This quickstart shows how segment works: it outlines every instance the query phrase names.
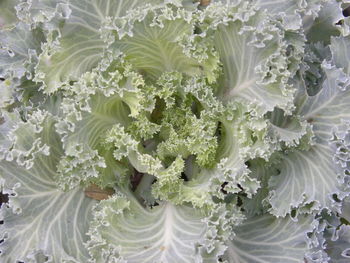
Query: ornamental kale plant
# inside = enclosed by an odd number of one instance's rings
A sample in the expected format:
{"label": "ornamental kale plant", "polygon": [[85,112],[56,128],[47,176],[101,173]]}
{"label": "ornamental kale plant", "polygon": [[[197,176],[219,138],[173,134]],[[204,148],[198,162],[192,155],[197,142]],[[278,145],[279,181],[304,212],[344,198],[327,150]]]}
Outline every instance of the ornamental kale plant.
{"label": "ornamental kale plant", "polygon": [[342,14],[350,2],[346,0],[259,0],[255,1],[231,0],[195,2],[184,0],[0,0],[0,189],[4,200],[0,212],[0,262],[52,263],[207,263],[216,262],[239,263],[273,263],[350,262],[350,19]]}

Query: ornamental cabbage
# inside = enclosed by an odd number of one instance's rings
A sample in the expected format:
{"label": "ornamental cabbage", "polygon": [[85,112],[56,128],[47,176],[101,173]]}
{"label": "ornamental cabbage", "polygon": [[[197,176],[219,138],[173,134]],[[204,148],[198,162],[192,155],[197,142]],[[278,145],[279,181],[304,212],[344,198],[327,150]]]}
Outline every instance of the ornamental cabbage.
{"label": "ornamental cabbage", "polygon": [[346,0],[232,0],[210,1],[170,0],[0,0],[0,189],[3,201],[0,211],[0,262],[9,263],[80,263],[297,263],[350,262],[350,20],[345,11],[350,2]]}

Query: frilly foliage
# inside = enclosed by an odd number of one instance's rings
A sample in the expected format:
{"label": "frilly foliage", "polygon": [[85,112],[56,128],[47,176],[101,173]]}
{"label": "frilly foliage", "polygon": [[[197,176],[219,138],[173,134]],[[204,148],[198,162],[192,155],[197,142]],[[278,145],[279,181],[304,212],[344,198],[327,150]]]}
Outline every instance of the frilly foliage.
{"label": "frilly foliage", "polygon": [[7,202],[2,204],[0,212],[0,261],[6,263],[82,262],[101,263],[204,263],[219,262],[236,263],[349,262],[350,252],[350,19],[341,12],[350,5],[347,0],[289,0],[253,1],[233,0],[211,1],[210,5],[188,0],[2,0],[0,7],[0,189]]}

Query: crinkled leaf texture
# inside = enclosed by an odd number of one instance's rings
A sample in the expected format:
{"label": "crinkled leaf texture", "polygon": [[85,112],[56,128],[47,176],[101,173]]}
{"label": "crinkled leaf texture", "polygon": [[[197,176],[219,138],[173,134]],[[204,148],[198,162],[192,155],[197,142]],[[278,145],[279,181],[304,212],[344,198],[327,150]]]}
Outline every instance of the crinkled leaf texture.
{"label": "crinkled leaf texture", "polygon": [[228,248],[224,257],[229,262],[235,263],[242,262],[252,263],[259,262],[269,263],[270,262],[302,262],[306,251],[308,251],[308,247],[306,242],[306,233],[312,231],[312,219],[305,217],[300,218],[298,221],[292,221],[290,218],[278,219],[270,215],[266,215],[264,216],[259,216],[249,219],[235,230],[235,235],[232,240],[228,244]]}
{"label": "crinkled leaf texture", "polygon": [[164,203],[151,209],[146,209],[142,207],[133,199],[130,200],[123,196],[116,195],[110,199],[102,202],[94,209],[95,217],[89,232],[91,239],[88,244],[89,253],[96,259],[92,262],[112,262],[123,259],[127,262],[139,262],[141,258],[143,262],[197,262],[199,252],[198,248],[203,241],[205,229],[205,223],[201,222],[201,216],[189,206],[175,206],[170,203]]}
{"label": "crinkled leaf texture", "polygon": [[[1,191],[9,196],[8,204],[3,204],[1,208],[1,219],[4,223],[1,227],[1,237],[3,241],[0,246],[2,262],[15,262],[19,261],[28,262],[70,262],[85,262],[89,256],[83,244],[87,239],[88,223],[87,219],[91,218],[91,211],[94,201],[86,197],[81,189],[77,188],[69,192],[63,192],[58,189],[55,181],[57,161],[61,152],[61,144],[58,137],[53,128],[53,121],[48,118],[43,124],[43,130],[40,134],[44,143],[50,146],[50,155],[46,157],[45,153],[39,153],[31,168],[20,167],[15,161],[2,160],[0,168]],[[29,140],[33,134],[27,135],[25,129],[18,133],[18,139]]]}
{"label": "crinkled leaf texture", "polygon": [[343,9],[349,6],[349,0],[251,0],[194,1],[188,0],[1,0],[0,5],[0,188],[3,202],[0,209],[0,262],[9,263],[74,263],[216,263],[301,263],[349,262],[350,248],[350,55],[349,18],[344,17]]}
{"label": "crinkled leaf texture", "polygon": [[341,86],[344,76],[340,70],[328,64],[324,64],[323,67],[326,77],[321,90],[317,95],[313,96],[304,95],[303,101],[300,107],[299,113],[303,119],[308,121],[312,126],[315,138],[312,146],[305,151],[299,150],[294,150],[283,155],[280,169],[281,173],[271,180],[272,195],[270,201],[275,214],[284,216],[289,212],[291,208],[314,203],[318,208],[332,208],[334,202],[331,195],[338,194],[340,198],[342,197],[340,187],[344,179],[347,167],[342,167],[335,158],[336,153],[340,150],[340,145],[334,137],[341,139],[344,135],[342,130],[344,125],[350,120],[349,110],[350,104],[350,91],[348,86],[344,87]]}
{"label": "crinkled leaf texture", "polygon": [[[106,44],[103,40],[100,31],[99,31],[109,16],[123,16],[130,10],[141,4],[144,5],[147,1],[130,0],[121,2],[117,1],[82,1],[79,0],[75,1],[68,1],[66,14],[67,18],[55,28],[59,34],[57,38],[47,42],[43,51],[39,58],[39,62],[36,68],[37,80],[44,82],[46,92],[50,93],[54,91],[62,85],[70,80],[78,80],[82,74],[96,66],[104,51]],[[35,5],[29,9],[29,15],[34,11]],[[54,4],[59,5],[61,1],[49,1]]]}

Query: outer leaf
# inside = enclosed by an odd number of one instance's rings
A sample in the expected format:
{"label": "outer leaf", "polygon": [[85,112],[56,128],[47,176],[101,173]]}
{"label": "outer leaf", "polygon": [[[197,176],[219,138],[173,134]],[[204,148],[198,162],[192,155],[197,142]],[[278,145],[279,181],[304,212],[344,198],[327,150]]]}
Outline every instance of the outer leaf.
{"label": "outer leaf", "polygon": [[270,121],[271,125],[270,124],[269,130],[271,138],[280,142],[284,142],[286,146],[294,146],[298,144],[302,137],[306,134],[307,130],[307,121],[302,121],[296,117],[292,115],[286,117],[284,111],[277,108],[274,110],[269,117],[270,117]]}
{"label": "outer leaf", "polygon": [[11,25],[17,21],[15,9],[15,4],[16,6],[17,1],[13,0],[2,0],[0,4],[0,8],[2,11],[0,17],[0,30],[6,28],[11,27]]}
{"label": "outer leaf", "polygon": [[4,113],[6,124],[5,122],[3,130],[5,133],[1,135],[6,140],[4,145],[8,145],[4,150],[4,158],[9,161],[15,160],[21,166],[28,168],[33,167],[33,161],[39,153],[40,154],[48,155],[49,151],[49,147],[43,142],[42,137],[44,132],[43,129],[48,117],[48,112],[39,110],[27,115],[26,121],[22,121],[21,117],[23,118],[18,111],[11,113]]}
{"label": "outer leaf", "polygon": [[318,145],[313,147],[308,151],[296,151],[283,156],[282,164],[278,167],[281,173],[275,177],[272,177],[269,183],[272,190],[270,198],[270,202],[272,206],[272,213],[278,216],[284,216],[291,211],[292,208],[299,207],[311,204],[312,209],[332,208],[334,202],[332,198],[332,193],[338,193],[339,182],[336,180],[341,171],[333,161],[334,150],[324,145]]}
{"label": "outer leaf", "polygon": [[350,226],[346,225],[341,225],[337,231],[336,229],[336,234],[331,238],[334,240],[328,240],[328,245],[326,250],[329,255],[331,259],[329,262],[334,263],[345,263],[349,262],[350,256]]}
{"label": "outer leaf", "polygon": [[[210,41],[206,42],[201,39],[197,39],[193,33],[196,20],[192,17],[192,13],[171,5],[161,8],[150,7],[147,9],[138,9],[121,18],[117,17],[110,26],[112,30],[117,36],[114,43],[110,46],[120,49],[126,56],[126,60],[148,78],[155,79],[160,76],[163,72],[176,71],[190,75],[203,75],[214,76],[213,71],[217,68],[218,61]],[[196,47],[200,50],[202,54],[193,54]]]}
{"label": "outer leaf", "polygon": [[[67,112],[66,119],[57,124],[57,130],[64,135],[63,144],[65,152],[65,156],[60,162],[58,169],[60,176],[60,184],[63,189],[71,189],[83,182],[87,183],[92,179],[96,179],[103,184],[114,184],[117,175],[122,174],[123,168],[113,160],[112,152],[107,150],[103,147],[104,141],[108,130],[116,123],[121,123],[124,125],[129,121],[128,117],[129,111],[118,95],[107,97],[99,93],[88,97],[88,103],[92,108],[88,111],[79,111],[79,102],[75,101],[68,97],[63,101],[62,108]],[[78,110],[71,107],[76,103]],[[97,178],[103,174],[103,177]]]}
{"label": "outer leaf", "polygon": [[44,37],[41,29],[37,29],[31,30],[29,26],[25,24],[20,22],[13,28],[0,31],[0,77],[4,78],[11,77],[20,78],[24,76],[28,78],[32,78],[32,74],[34,70],[34,66],[37,61],[37,56],[41,50],[41,43],[44,39]]}
{"label": "outer leaf", "polygon": [[44,263],[46,257],[53,262],[86,262],[87,252],[84,248],[83,243],[86,239],[86,233],[90,216],[91,207],[94,202],[86,197],[80,189],[65,193],[58,190],[55,182],[57,162],[61,151],[59,139],[53,129],[53,122],[48,120],[45,124],[42,140],[50,146],[50,157],[39,154],[34,162],[33,167],[28,170],[21,168],[14,162],[0,161],[0,172],[1,190],[9,195],[9,204],[1,207],[1,217],[4,222],[0,229],[1,237],[5,240],[0,244],[2,262],[9,263],[20,261]]}
{"label": "outer leaf", "polygon": [[339,133],[344,122],[350,120],[350,91],[349,87],[343,88],[340,86],[344,80],[344,76],[341,71],[329,65],[325,64],[322,66],[326,73],[327,77],[323,84],[322,90],[315,96],[306,96],[299,111],[303,119],[311,123],[315,134],[315,144],[311,147],[309,151],[294,151],[289,153],[285,153],[282,157],[282,162],[279,168],[281,172],[279,175],[271,179],[270,185],[273,190],[270,201],[272,205],[272,209],[273,213],[279,216],[283,216],[290,211],[291,208],[314,203],[318,209],[327,208],[331,208],[335,201],[330,197],[334,194],[339,194],[340,199],[339,182],[343,181],[345,176],[344,169],[333,159],[338,147],[336,143],[331,141],[337,132],[341,139],[345,136]]}
{"label": "outer leaf", "polygon": [[298,222],[294,222],[288,218],[281,219],[277,219],[270,215],[266,215],[249,219],[235,230],[235,235],[232,241],[228,243],[228,249],[224,257],[229,263],[298,263],[302,262],[305,254],[308,250],[306,239],[306,233],[312,230],[311,221],[309,218],[300,218]]}
{"label": "outer leaf", "polygon": [[350,55],[350,36],[346,37],[334,37],[331,39],[331,43],[330,47],[332,52],[333,63],[339,68],[343,69],[343,72],[347,74],[348,75],[350,75],[350,68],[348,59]]}
{"label": "outer leaf", "polygon": [[340,20],[344,18],[342,13],[341,2],[340,2],[334,0],[325,2],[320,11],[317,18],[311,23],[307,20],[313,20],[310,18],[304,19],[305,23],[305,30],[307,34],[307,37],[310,42],[316,42],[321,41],[325,43],[329,44],[331,36],[340,35],[340,26],[336,25]]}
{"label": "outer leaf", "polygon": [[123,197],[117,195],[110,199],[102,202],[95,209],[95,217],[89,232],[91,239],[87,244],[89,251],[92,256],[91,262],[120,262],[137,263],[142,262],[146,263],[157,262],[179,262],[190,263],[197,262],[198,252],[196,248],[202,240],[205,229],[205,224],[201,222],[201,215],[190,207],[184,206],[175,206],[169,203],[163,203],[152,209],[142,207],[132,198],[128,200]]}
{"label": "outer leaf", "polygon": [[[250,5],[246,2],[242,2],[241,4],[233,7],[225,8],[212,5],[206,9],[208,19],[214,19],[210,24],[215,29],[214,36],[214,41],[224,68],[224,88],[221,89],[219,96],[225,101],[239,100],[249,104],[256,104],[260,106],[260,113],[264,113],[272,109],[276,106],[289,110],[293,97],[294,90],[286,84],[286,78],[290,72],[286,71],[288,62],[285,51],[286,46],[282,39],[283,33],[269,18],[266,13],[258,11],[254,12],[254,6]],[[217,15],[219,8],[222,15]]]}
{"label": "outer leaf", "polygon": [[[92,96],[89,102],[91,109],[90,111],[76,112],[71,111],[72,116],[75,112],[78,116],[78,120],[73,120],[71,124],[72,124],[74,128],[67,135],[64,142],[64,147],[68,154],[74,154],[75,149],[78,145],[82,145],[94,148],[100,143],[108,129],[117,123],[121,123],[124,125],[129,121],[128,116],[129,112],[118,95],[115,95],[110,97],[106,97],[101,94],[97,94]],[[64,102],[64,106],[67,106],[67,112],[70,108],[68,103],[75,103],[68,98]],[[59,129],[60,125],[64,125],[63,121],[58,127]]]}
{"label": "outer leaf", "polygon": [[145,1],[132,0],[122,1],[108,1],[100,0],[96,1],[88,0],[73,0],[68,2],[71,10],[71,14],[59,28],[59,35],[58,42],[48,42],[45,46],[44,52],[40,56],[40,60],[37,69],[37,80],[43,81],[46,86],[45,91],[49,93],[53,92],[64,83],[66,83],[70,80],[77,80],[82,74],[96,66],[101,58],[104,49],[106,45],[101,37],[99,30],[106,21],[108,16],[121,16],[125,15],[127,11],[132,9],[141,4],[145,4]]}
{"label": "outer leaf", "polygon": [[306,15],[310,16],[310,19],[316,17],[319,10],[321,6],[324,1],[322,0],[315,0],[305,1],[291,0],[287,1],[279,0],[266,1],[262,0],[258,0],[258,6],[262,9],[266,9],[270,13],[275,14],[276,18],[280,18],[283,22],[284,27],[287,29],[297,30],[301,27],[303,22],[302,19]]}

